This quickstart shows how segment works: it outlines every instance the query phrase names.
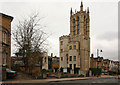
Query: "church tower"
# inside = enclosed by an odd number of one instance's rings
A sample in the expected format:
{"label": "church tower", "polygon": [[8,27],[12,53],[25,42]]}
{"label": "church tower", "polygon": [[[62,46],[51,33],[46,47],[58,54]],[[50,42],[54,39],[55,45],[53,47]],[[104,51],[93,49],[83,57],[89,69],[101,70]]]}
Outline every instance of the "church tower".
{"label": "church tower", "polygon": [[86,9],[84,12],[83,10],[83,4],[81,1],[80,11],[77,11],[77,14],[76,12],[74,13],[73,14],[72,9],[71,7],[70,16],[70,35],[72,36],[84,34],[83,35],[89,36],[89,20],[90,22],[89,17],[89,8],[87,8],[87,12]]}
{"label": "church tower", "polygon": [[[70,34],[65,36],[61,36],[60,39],[60,69],[61,67],[64,68],[68,72],[72,74],[81,74],[86,75],[87,71],[88,72],[90,64],[90,22],[89,13],[89,9],[88,7],[86,12],[86,9],[84,12],[83,8],[83,4],[81,1],[80,10],[81,11],[76,11],[76,9],[74,13],[71,7],[70,14]],[[69,69],[71,70],[68,70]]]}

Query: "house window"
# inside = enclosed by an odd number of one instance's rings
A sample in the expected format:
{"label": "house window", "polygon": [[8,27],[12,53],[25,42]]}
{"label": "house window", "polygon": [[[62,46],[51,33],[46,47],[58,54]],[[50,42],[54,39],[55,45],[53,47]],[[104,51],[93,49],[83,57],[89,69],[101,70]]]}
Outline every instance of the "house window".
{"label": "house window", "polygon": [[76,61],[76,56],[74,56],[74,61]]}
{"label": "house window", "polygon": [[6,65],[6,53],[3,53],[3,64]]}
{"label": "house window", "polygon": [[6,32],[2,32],[3,36],[2,35],[3,41],[5,44],[7,41],[7,36]]}
{"label": "house window", "polygon": [[72,48],[72,46],[69,46],[70,51]]}
{"label": "house window", "polygon": [[63,61],[63,57],[61,57],[61,61]]}
{"label": "house window", "polygon": [[76,49],[76,45],[74,45],[74,49]]}
{"label": "house window", "polygon": [[72,70],[72,64],[69,64],[69,66]]}
{"label": "house window", "polygon": [[72,61],[72,56],[70,56],[70,61]]}

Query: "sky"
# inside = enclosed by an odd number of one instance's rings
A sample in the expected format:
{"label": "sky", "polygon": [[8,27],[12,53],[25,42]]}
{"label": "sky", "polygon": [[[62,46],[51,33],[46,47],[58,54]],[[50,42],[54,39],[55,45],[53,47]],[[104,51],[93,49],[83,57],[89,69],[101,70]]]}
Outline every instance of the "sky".
{"label": "sky", "polygon": [[[75,9],[80,12],[80,8],[81,0],[15,0],[1,0],[0,3],[0,12],[1,12],[14,17],[13,21],[12,22],[12,30],[14,30],[16,25],[17,25],[19,20],[22,20],[22,18],[27,16],[36,11],[37,12],[38,11],[39,12],[41,17],[44,17],[41,22],[41,25],[45,26],[43,30],[50,35],[47,41],[49,45],[48,48],[48,54],[52,53],[57,56],[59,57],[59,37],[63,35],[68,35],[70,32],[70,9],[72,8],[75,13]],[[91,39],[90,44],[91,54],[93,53],[96,58],[97,49],[102,50],[103,50],[103,52],[99,52],[99,55],[103,57],[104,59],[117,60],[118,58],[118,0],[82,0],[83,2],[83,8],[84,10],[88,8],[86,7],[89,7],[90,13],[90,37]],[[12,51],[11,49],[12,54],[12,56],[15,51],[15,48],[13,44],[12,45]],[[14,43],[13,41],[12,39],[12,43]]]}

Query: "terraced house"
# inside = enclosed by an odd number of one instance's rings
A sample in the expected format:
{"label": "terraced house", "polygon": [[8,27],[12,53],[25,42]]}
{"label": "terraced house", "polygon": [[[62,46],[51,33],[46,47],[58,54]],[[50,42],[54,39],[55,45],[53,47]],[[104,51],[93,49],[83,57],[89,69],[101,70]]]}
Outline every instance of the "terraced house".
{"label": "terraced house", "polygon": [[11,23],[13,19],[14,18],[10,16],[2,13],[0,13],[0,64],[2,68],[1,70],[3,70],[2,73],[2,79],[5,80],[6,78],[5,68],[11,68],[11,57],[10,59],[11,53]]}
{"label": "terraced house", "polygon": [[89,24],[90,25],[89,9],[88,7],[86,12],[86,9],[84,12],[83,8],[83,4],[81,1],[80,11],[76,11],[76,9],[74,14],[71,7],[70,16],[70,34],[68,35],[64,35],[59,38],[60,44],[60,68],[63,68],[63,72],[68,72],[72,74],[79,74],[79,75],[81,74],[86,75],[89,69],[90,65],[90,28]]}

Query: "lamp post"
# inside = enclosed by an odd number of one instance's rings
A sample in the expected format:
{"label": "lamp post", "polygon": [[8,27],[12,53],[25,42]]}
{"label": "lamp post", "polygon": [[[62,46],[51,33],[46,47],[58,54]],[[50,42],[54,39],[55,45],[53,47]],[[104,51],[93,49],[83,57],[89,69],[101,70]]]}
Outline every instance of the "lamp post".
{"label": "lamp post", "polygon": [[102,52],[102,50],[97,49],[97,58],[99,55],[99,51]]}
{"label": "lamp post", "polygon": [[98,67],[99,69],[98,65],[99,61],[100,63],[99,56],[99,52],[102,52],[102,50],[97,49],[97,59],[98,57],[97,62],[97,78],[98,76]]}
{"label": "lamp post", "polygon": [[120,70],[119,69],[120,65],[120,61],[118,59],[118,75],[120,75]]}

